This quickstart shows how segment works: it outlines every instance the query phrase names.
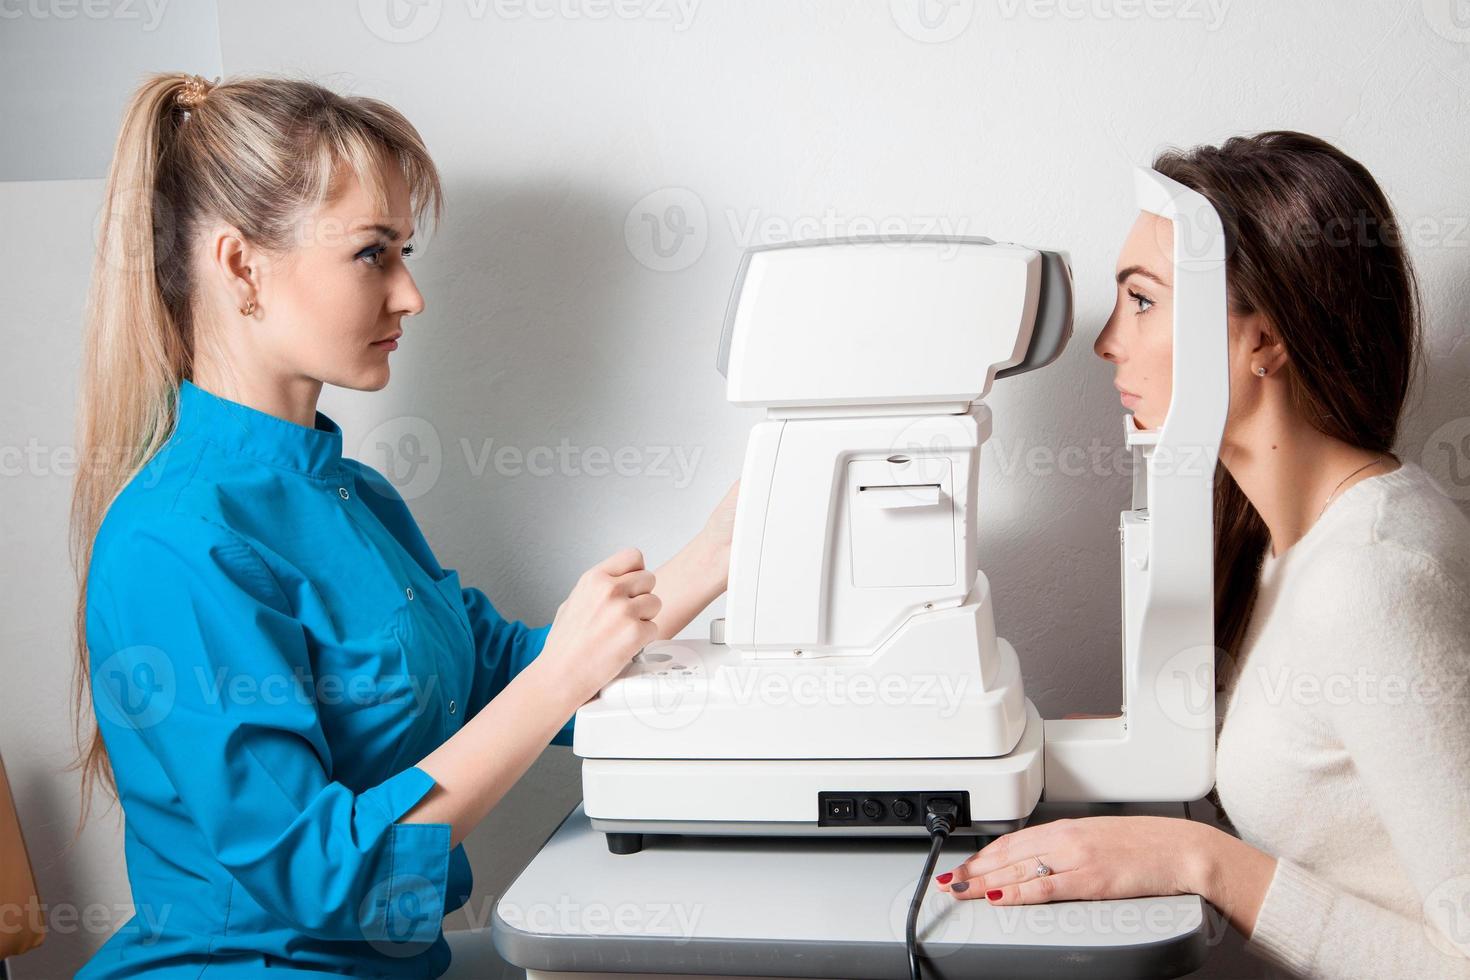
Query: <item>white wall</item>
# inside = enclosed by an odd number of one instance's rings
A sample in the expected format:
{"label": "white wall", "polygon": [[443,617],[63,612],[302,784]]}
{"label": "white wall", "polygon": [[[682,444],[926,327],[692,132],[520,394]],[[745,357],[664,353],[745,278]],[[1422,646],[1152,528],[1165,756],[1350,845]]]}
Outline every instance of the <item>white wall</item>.
{"label": "white wall", "polygon": [[0,181],[103,178],[113,153],[118,120],[139,74],[162,64],[213,79],[221,74],[215,3],[211,2],[178,3],[162,0],[6,0],[0,7],[0,119],[4,119],[5,139],[0,142]]}
{"label": "white wall", "polygon": [[[740,248],[780,237],[901,230],[983,234],[1071,251],[1079,309],[1074,344],[1053,367],[995,386],[995,437],[984,467],[984,564],[995,588],[998,626],[1022,654],[1028,693],[1046,716],[1118,707],[1117,513],[1127,500],[1124,470],[1057,472],[1067,447],[1120,447],[1122,418],[1108,370],[1089,349],[1111,305],[1113,259],[1132,217],[1130,169],[1165,144],[1185,145],[1268,128],[1298,128],[1334,140],[1376,174],[1408,224],[1428,303],[1431,375],[1399,448],[1450,485],[1450,464],[1470,465],[1440,449],[1470,428],[1464,395],[1470,364],[1463,315],[1468,291],[1470,30],[1456,28],[1448,3],[1153,1],[1154,16],[1128,0],[933,4],[950,18],[925,29],[907,2],[815,2],[495,0],[424,3],[402,28],[388,28],[381,0],[303,4],[282,0],[223,0],[218,17],[226,73],[285,70],[398,105],[419,127],[447,179],[447,221],[414,261],[429,307],[408,326],[389,388],[376,394],[329,391],[322,401],[366,461],[384,466],[374,446],[410,433],[432,448],[410,502],[438,554],[513,616],[545,622],[582,568],[628,542],[658,561],[675,551],[737,474],[752,412],[727,407],[713,363],[719,325]],[[69,647],[62,466],[24,464],[0,484],[5,547],[0,738],[48,902],[126,906],[116,826],[94,823],[71,853],[59,852],[75,812],[75,776],[63,773]],[[100,185],[83,182],[4,184],[4,449],[69,445],[79,320]],[[495,897],[579,795],[575,759],[554,747],[469,843],[479,885],[467,918],[487,922]],[[495,466],[496,448],[558,447],[563,438],[576,447],[640,448],[641,474],[594,476],[566,469],[542,477]],[[15,966],[19,977],[68,975],[111,927],[57,935]],[[676,204],[692,234],[660,259],[644,216],[674,224]],[[696,461],[690,476],[654,466],[666,449]]]}

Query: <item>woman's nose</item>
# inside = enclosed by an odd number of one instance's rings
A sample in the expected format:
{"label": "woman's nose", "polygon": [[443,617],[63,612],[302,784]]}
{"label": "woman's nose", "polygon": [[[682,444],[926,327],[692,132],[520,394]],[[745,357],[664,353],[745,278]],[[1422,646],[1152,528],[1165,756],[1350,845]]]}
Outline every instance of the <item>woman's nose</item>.
{"label": "woman's nose", "polygon": [[1115,333],[1111,317],[1099,334],[1093,346],[1094,354],[1106,361],[1116,361],[1118,353],[1115,342]]}
{"label": "woman's nose", "polygon": [[405,315],[412,316],[422,312],[425,306],[425,302],[410,273],[404,270],[403,280],[398,286],[394,296],[394,304],[398,311]]}

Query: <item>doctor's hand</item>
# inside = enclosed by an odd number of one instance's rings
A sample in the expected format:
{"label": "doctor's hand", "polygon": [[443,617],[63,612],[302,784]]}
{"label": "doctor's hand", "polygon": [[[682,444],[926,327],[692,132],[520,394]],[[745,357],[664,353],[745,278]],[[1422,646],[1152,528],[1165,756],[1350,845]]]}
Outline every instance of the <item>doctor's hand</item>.
{"label": "doctor's hand", "polygon": [[[1017,905],[1076,900],[1114,899],[1200,893],[1204,874],[1206,833],[1214,828],[1180,818],[1152,816],[1101,816],[1058,820],[1032,826],[996,838],[961,865],[935,878],[939,888],[959,899],[984,899],[995,905]],[[1051,870],[1044,876],[1036,875],[1039,862]]]}
{"label": "doctor's hand", "polygon": [[658,637],[654,620],[661,607],[661,600],[653,593],[655,574],[645,568],[643,554],[630,546],[608,557],[582,575],[566,600],[559,605],[539,660],[550,664],[581,693],[583,702],[592,698],[608,681],[615,677],[641,648]]}

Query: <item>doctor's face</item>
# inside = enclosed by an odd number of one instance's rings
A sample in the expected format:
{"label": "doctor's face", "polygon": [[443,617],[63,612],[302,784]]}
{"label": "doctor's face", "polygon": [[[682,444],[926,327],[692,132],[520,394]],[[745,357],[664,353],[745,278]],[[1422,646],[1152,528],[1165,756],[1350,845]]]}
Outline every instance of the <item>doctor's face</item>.
{"label": "doctor's face", "polygon": [[1168,412],[1172,391],[1173,272],[1172,265],[1173,227],[1169,221],[1147,212],[1141,212],[1123,245],[1117,262],[1115,307],[1094,345],[1094,352],[1114,367],[1114,385],[1119,391],[1123,407],[1131,410],[1139,428],[1151,429],[1160,427]]}
{"label": "doctor's face", "polygon": [[261,306],[250,332],[254,349],[250,355],[276,375],[313,378],[328,384],[359,390],[379,390],[389,382],[389,358],[398,345],[403,319],[423,311],[424,301],[404,260],[413,251],[410,197],[404,177],[395,167],[384,168],[387,211],[375,207],[369,190],[344,169],[335,195],[314,213],[303,218],[297,230],[297,245],[285,253],[257,253]]}

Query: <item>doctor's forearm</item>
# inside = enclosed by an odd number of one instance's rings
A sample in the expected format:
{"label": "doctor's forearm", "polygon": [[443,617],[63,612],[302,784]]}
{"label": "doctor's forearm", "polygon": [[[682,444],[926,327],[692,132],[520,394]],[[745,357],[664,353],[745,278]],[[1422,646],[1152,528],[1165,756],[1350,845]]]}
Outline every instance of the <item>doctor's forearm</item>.
{"label": "doctor's forearm", "polygon": [[543,662],[533,661],[454,735],[423,759],[418,765],[438,784],[411,810],[401,818],[400,823],[450,823],[452,846],[461,842],[527,770],[582,702]]}
{"label": "doctor's forearm", "polygon": [[673,557],[656,569],[654,592],[663,604],[655,619],[660,639],[672,639],[727,588],[729,558],[728,547],[719,545],[707,533],[701,532]]}

